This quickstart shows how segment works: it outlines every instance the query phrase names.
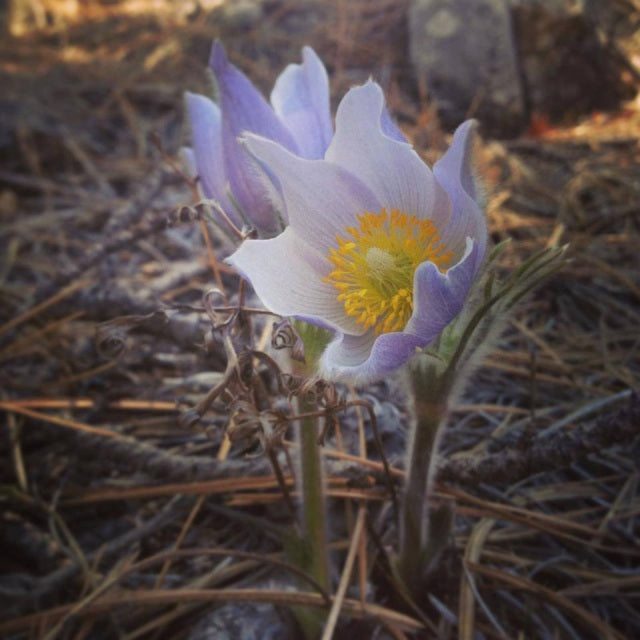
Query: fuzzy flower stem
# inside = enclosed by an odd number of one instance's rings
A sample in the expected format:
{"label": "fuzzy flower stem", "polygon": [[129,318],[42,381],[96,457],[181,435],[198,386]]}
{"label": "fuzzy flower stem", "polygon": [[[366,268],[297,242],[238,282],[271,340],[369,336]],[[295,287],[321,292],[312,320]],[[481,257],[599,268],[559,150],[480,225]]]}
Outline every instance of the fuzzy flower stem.
{"label": "fuzzy flower stem", "polygon": [[432,539],[441,528],[431,520],[435,514],[428,511],[428,500],[433,491],[437,454],[440,438],[448,412],[450,389],[449,376],[438,371],[438,365],[419,356],[409,366],[410,384],[413,396],[414,425],[410,446],[405,489],[401,508],[399,553],[397,567],[400,576],[409,592],[418,593],[431,559],[443,547],[442,540]]}
{"label": "fuzzy flower stem", "polygon": [[[319,439],[320,433],[320,421],[317,400],[303,392],[297,397],[297,440],[299,447],[299,466],[298,483],[301,500],[300,509],[301,541],[300,548],[303,553],[298,564],[328,591],[330,585],[328,541],[326,522],[324,467]],[[292,360],[294,371],[308,380],[317,366],[317,358],[328,341],[330,334],[325,331],[307,323],[294,321],[295,332],[304,346],[302,356],[304,361]]]}
{"label": "fuzzy flower stem", "polygon": [[[300,396],[298,400],[297,440],[299,445],[299,476],[298,481],[301,500],[301,533],[297,552],[298,566],[327,591],[330,585],[329,576],[329,561],[326,522],[323,463],[320,446],[318,441],[319,429],[316,404]],[[318,637],[325,621],[325,614],[300,607],[296,607],[294,611],[305,636],[308,640]]]}
{"label": "fuzzy flower stem", "polygon": [[301,416],[298,422],[298,441],[300,449],[300,480],[302,501],[301,505],[302,513],[302,529],[308,552],[306,569],[316,581],[322,585],[324,589],[329,589],[328,551],[327,536],[325,518],[325,505],[323,464],[320,446],[318,442],[319,432],[318,428],[317,411],[315,404],[300,398],[299,407]]}

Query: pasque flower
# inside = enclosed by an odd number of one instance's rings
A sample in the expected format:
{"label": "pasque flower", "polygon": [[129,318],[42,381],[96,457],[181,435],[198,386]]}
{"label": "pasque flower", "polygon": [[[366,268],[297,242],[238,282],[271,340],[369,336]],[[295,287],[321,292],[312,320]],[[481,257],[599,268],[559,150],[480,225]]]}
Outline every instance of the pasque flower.
{"label": "pasque flower", "polygon": [[192,132],[192,149],[185,150],[188,160],[199,179],[202,191],[206,197],[216,200],[235,223],[240,227],[245,219],[262,230],[273,231],[280,229],[278,193],[266,187],[261,175],[261,169],[239,143],[238,137],[246,132],[251,132],[277,142],[290,152],[311,159],[322,158],[334,133],[330,111],[328,77],[322,62],[311,48],[303,47],[303,64],[290,64],[277,79],[270,97],[271,106],[242,72],[229,62],[222,45],[217,41],[213,46],[210,58],[210,65],[216,80],[219,100],[217,104],[205,96],[191,93],[185,95]]}
{"label": "pasque flower", "polygon": [[321,374],[326,378],[364,383],[381,377],[408,361],[418,348],[426,347],[461,310],[484,257],[486,245],[486,224],[472,175],[470,153],[473,122],[464,122],[455,132],[450,148],[432,169],[428,168],[388,119],[381,88],[374,81],[348,91],[337,110],[335,134],[322,160],[299,157],[284,145],[260,135],[247,135],[243,143],[277,180],[289,223],[280,235],[266,240],[246,240],[228,260],[250,281],[266,308],[283,316],[292,316],[333,330],[336,334],[320,358]]}

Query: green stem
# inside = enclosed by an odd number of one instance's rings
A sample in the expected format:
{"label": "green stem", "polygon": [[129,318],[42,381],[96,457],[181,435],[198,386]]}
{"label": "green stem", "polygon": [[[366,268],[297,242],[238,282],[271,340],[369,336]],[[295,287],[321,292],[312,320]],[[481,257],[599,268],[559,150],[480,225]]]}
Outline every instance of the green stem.
{"label": "green stem", "polygon": [[[410,367],[411,385],[413,393],[414,411],[414,423],[412,431],[406,481],[401,510],[397,569],[406,587],[414,594],[419,594],[429,560],[427,549],[435,553],[441,548],[441,541],[429,539],[431,530],[429,519],[428,502],[433,490],[437,453],[443,425],[447,416],[449,388],[446,377],[436,373],[436,365],[426,364],[418,357]],[[439,527],[432,527],[435,532]]]}
{"label": "green stem", "polygon": [[[323,463],[320,446],[318,442],[319,432],[318,417],[310,414],[317,412],[317,405],[298,397],[298,411],[300,415],[297,428],[297,439],[299,446],[299,464],[298,483],[301,500],[300,508],[301,514],[301,524],[295,552],[297,565],[313,578],[325,591],[329,591],[329,560],[326,521]],[[306,639],[313,640],[319,637],[326,617],[326,613],[295,606],[294,611]]]}
{"label": "green stem", "polygon": [[[302,499],[301,507],[302,513],[302,535],[308,550],[306,566],[304,567],[325,589],[329,589],[328,549],[325,512],[324,480],[323,463],[320,446],[318,442],[319,433],[317,417],[312,415],[303,415],[298,422],[298,437],[300,456],[300,492]],[[302,399],[298,402],[301,415],[317,411],[317,406]]]}

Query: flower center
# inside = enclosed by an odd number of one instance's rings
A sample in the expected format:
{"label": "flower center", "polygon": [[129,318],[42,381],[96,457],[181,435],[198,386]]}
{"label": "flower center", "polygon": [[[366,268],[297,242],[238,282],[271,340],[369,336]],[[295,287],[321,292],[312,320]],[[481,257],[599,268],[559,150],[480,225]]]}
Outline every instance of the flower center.
{"label": "flower center", "polygon": [[337,247],[330,249],[328,257],[334,268],[326,278],[338,291],[338,300],[342,302],[346,313],[353,318],[365,329],[375,327],[376,334],[403,330],[411,316],[413,309],[413,279],[416,268],[425,261],[433,262],[442,272],[448,265],[453,254],[440,241],[437,231],[430,220],[423,220],[395,209],[388,211],[384,209],[378,214],[367,212],[358,215],[359,226],[345,228],[345,236],[336,236]]}

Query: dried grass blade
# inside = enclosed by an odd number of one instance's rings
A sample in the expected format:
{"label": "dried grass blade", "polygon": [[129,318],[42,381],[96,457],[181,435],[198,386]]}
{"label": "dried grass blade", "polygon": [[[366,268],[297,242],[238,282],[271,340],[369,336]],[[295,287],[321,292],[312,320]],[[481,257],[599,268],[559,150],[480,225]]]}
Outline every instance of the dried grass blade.
{"label": "dried grass blade", "polygon": [[528,579],[507,572],[496,568],[484,566],[476,563],[468,563],[468,568],[476,573],[506,584],[515,589],[527,591],[548,601],[555,606],[565,611],[587,630],[591,632],[595,629],[602,637],[608,640],[626,640],[624,636],[612,628],[604,621],[563,595]]}
{"label": "dried grass blade", "polygon": [[[475,609],[474,594],[469,578],[466,573],[462,573],[461,578],[458,629],[458,636],[459,640],[473,640],[475,623]],[[465,548],[464,559],[464,563],[476,563],[479,561],[483,547],[491,530],[495,524],[495,519],[489,518],[485,518],[475,525]]]}
{"label": "dried grass blade", "polygon": [[13,412],[28,416],[46,423],[73,429],[91,435],[112,438],[121,438],[122,436],[116,432],[106,429],[92,426],[72,420],[37,412],[15,403],[9,402],[0,402],[0,409],[10,412]]}
{"label": "dried grass blade", "polygon": [[[77,610],[78,604],[60,606],[18,618],[0,622],[0,633],[8,633],[31,628],[45,621],[49,623],[74,613],[78,615],[93,615],[111,612],[117,606],[153,606],[200,602],[229,602],[236,601],[269,603],[284,606],[307,606],[319,608],[327,607],[321,594],[306,592],[294,592],[285,590],[235,589],[215,589],[123,590],[103,596],[93,602],[83,603],[82,610]],[[407,631],[419,631],[425,628],[423,623],[407,615],[380,605],[366,603],[363,608],[359,600],[345,599],[341,610],[343,615],[358,618],[373,617]]]}
{"label": "dried grass blade", "polygon": [[76,291],[87,285],[87,280],[83,279],[75,282],[60,290],[45,300],[39,303],[0,326],[0,336],[5,334],[24,322],[32,318],[51,306],[71,295]]}
{"label": "dried grass blade", "polygon": [[337,591],[333,601],[332,606],[323,631],[322,640],[331,640],[344,599],[351,575],[356,555],[363,532],[367,511],[366,505],[361,503],[358,513],[349,549]]}

